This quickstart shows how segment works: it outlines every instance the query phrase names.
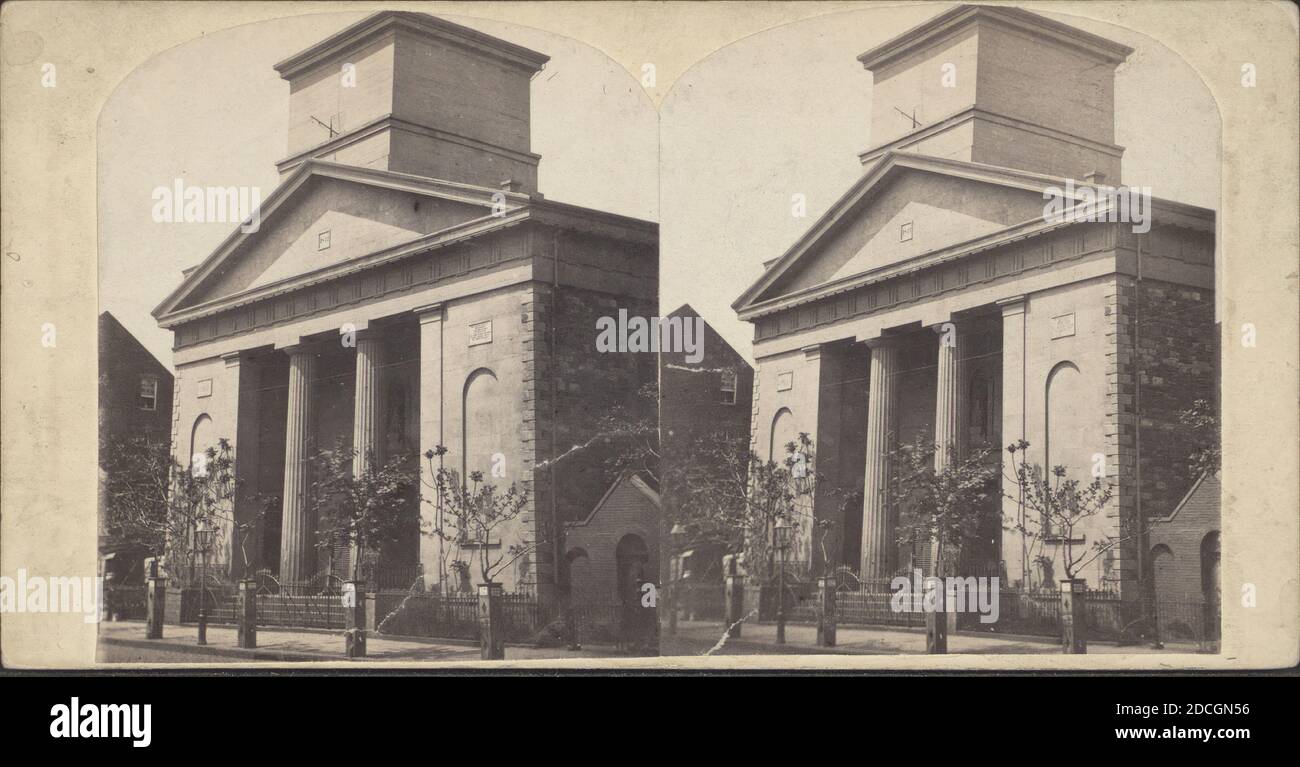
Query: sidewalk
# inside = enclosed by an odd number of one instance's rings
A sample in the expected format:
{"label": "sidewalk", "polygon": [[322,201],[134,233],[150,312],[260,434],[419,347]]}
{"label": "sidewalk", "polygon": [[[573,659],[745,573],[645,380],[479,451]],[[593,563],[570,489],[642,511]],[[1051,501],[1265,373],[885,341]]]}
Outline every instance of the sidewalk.
{"label": "sidewalk", "polygon": [[[741,638],[728,640],[719,648],[710,652],[724,635],[724,628],[720,622],[679,621],[675,637],[664,630],[660,640],[661,655],[818,654],[926,654],[926,640],[924,630],[846,626],[838,626],[836,648],[817,647],[815,625],[786,624],[786,645],[775,644],[776,628],[774,623],[746,623],[741,626]],[[960,633],[948,635],[949,654],[1060,654],[1059,644],[1049,637],[1011,636]],[[1146,644],[1118,647],[1112,643],[1096,642],[1088,645],[1089,654],[1196,653],[1196,645],[1168,645],[1162,650],[1155,650]]]}
{"label": "sidewalk", "polygon": [[[139,620],[100,623],[98,661],[102,663],[185,663],[294,662],[349,661],[343,655],[344,639],[341,631],[264,628],[258,630],[256,650],[236,647],[236,627],[225,625],[208,625],[206,646],[197,645],[197,625],[164,625],[164,638],[156,640],[145,639],[145,624]],[[369,633],[367,637],[367,657],[358,661],[402,661],[406,662],[479,661],[480,653],[477,641],[385,636]],[[587,647],[577,652],[562,647],[548,648],[506,645],[506,660],[620,657],[612,647]]]}

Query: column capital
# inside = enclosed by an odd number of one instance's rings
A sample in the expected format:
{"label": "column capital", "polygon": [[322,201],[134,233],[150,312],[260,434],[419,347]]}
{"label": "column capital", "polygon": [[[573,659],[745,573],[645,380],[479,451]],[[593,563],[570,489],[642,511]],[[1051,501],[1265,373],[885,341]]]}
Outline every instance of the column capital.
{"label": "column capital", "polygon": [[418,307],[412,310],[417,316],[421,324],[441,321],[444,319],[445,309],[443,302],[438,302]]}
{"label": "column capital", "polygon": [[1022,294],[997,301],[996,303],[1000,308],[1004,317],[1024,313],[1027,296]]}
{"label": "column capital", "polygon": [[290,356],[297,354],[314,351],[316,345],[304,338],[295,336],[296,337],[288,337],[278,340],[274,344],[274,349]]}
{"label": "column capital", "polygon": [[243,352],[239,351],[230,352],[220,355],[221,358],[227,368],[237,367],[241,364],[243,357]]}
{"label": "column capital", "polygon": [[895,349],[900,348],[903,336],[879,336],[874,338],[867,339],[862,342],[874,351],[878,349]]}
{"label": "column capital", "polygon": [[820,359],[824,345],[818,344],[814,344],[800,348],[802,353],[803,352],[805,359],[809,361],[814,361]]}

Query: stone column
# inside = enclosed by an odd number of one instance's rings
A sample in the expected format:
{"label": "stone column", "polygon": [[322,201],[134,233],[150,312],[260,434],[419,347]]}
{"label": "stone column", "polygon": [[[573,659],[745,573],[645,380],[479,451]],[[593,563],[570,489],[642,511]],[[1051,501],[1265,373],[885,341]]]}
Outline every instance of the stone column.
{"label": "stone column", "polygon": [[[433,482],[434,478],[428,475],[429,463],[422,455],[444,442],[443,422],[443,321],[445,314],[443,304],[433,304],[415,309],[420,326],[419,355],[419,395],[421,471],[426,473],[424,481]],[[435,579],[444,595],[450,590],[448,574],[440,571],[444,561],[444,540],[439,536],[421,535],[420,540],[420,561],[424,567],[425,587],[431,590]],[[420,503],[421,522],[433,525],[438,524],[436,504]],[[433,471],[438,470],[441,458],[433,458]]]}
{"label": "stone column", "polygon": [[[359,477],[368,468],[371,458],[377,457],[377,428],[379,393],[378,373],[380,364],[381,344],[373,330],[360,330],[356,337],[353,447],[355,451],[353,463],[353,477]],[[353,570],[362,554],[354,544],[350,547],[347,580],[353,580]]]}
{"label": "stone column", "polygon": [[945,327],[940,331],[937,357],[935,423],[935,441],[937,448],[935,456],[935,471],[941,471],[947,467],[953,452],[957,450],[959,439],[959,405],[961,397],[961,365],[959,357],[962,351],[959,347],[961,338],[954,323],[945,323]]}
{"label": "stone column", "polygon": [[[936,372],[935,437],[936,450],[933,463],[936,473],[945,470],[957,454],[960,423],[959,415],[962,386],[961,357],[965,352],[961,347],[961,337],[955,323],[949,322],[940,327]],[[941,587],[938,594],[939,604],[944,607],[942,616],[931,613],[926,614],[928,652],[944,653],[947,648],[947,634],[956,630],[956,614],[948,612],[943,602],[945,593]],[[937,537],[930,542],[930,574],[937,576],[951,575],[943,567],[941,559],[956,554],[950,551],[941,552]]]}
{"label": "stone column", "polygon": [[[936,369],[936,395],[934,436],[936,447],[934,462],[935,472],[942,472],[949,464],[958,449],[960,421],[959,414],[962,386],[962,380],[960,356],[965,352],[960,347],[962,338],[955,323],[949,322],[940,327]],[[939,574],[937,544],[931,547],[931,574]]]}
{"label": "stone column", "polygon": [[283,349],[290,357],[286,427],[285,476],[283,490],[283,512],[281,526],[280,583],[301,583],[312,576],[313,530],[307,505],[308,473],[313,441],[312,383],[314,379],[315,354],[300,344]]}
{"label": "stone column", "polygon": [[897,546],[890,540],[887,495],[889,452],[892,447],[894,423],[893,390],[899,365],[900,350],[893,339],[878,338],[868,342],[871,350],[863,508],[861,578],[881,578],[889,576],[891,553]]}
{"label": "stone column", "polygon": [[[1023,295],[998,301],[1002,316],[1002,341],[1001,436],[1002,448],[1026,437],[1027,393],[1026,300]],[[1025,536],[1013,530],[1003,530],[1001,551],[1008,579],[1017,587],[1027,586],[1029,577],[1028,544]],[[1017,489],[1004,477],[1001,481],[1003,517],[1015,523],[1023,524],[1024,520],[1019,519],[1020,510],[1016,499]],[[1003,461],[1009,456],[1002,450]]]}

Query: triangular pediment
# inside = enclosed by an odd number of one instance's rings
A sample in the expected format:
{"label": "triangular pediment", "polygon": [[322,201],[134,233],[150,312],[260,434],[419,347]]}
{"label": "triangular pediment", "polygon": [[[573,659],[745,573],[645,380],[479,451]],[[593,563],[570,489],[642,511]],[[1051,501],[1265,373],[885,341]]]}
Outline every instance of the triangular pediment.
{"label": "triangular pediment", "polygon": [[181,284],[155,312],[155,317],[286,283],[316,273],[474,221],[492,218],[494,204],[502,203],[506,211],[525,206],[528,198],[511,192],[494,198],[496,190],[453,184],[401,174],[313,161],[293,173],[262,204],[255,226],[241,225],[200,265],[187,273]]}
{"label": "triangular pediment", "polygon": [[767,269],[762,277],[732,306],[738,309],[897,265],[1042,217],[1044,208],[1043,190],[1057,180],[1046,177],[964,162],[899,153],[888,153],[786,252]]}

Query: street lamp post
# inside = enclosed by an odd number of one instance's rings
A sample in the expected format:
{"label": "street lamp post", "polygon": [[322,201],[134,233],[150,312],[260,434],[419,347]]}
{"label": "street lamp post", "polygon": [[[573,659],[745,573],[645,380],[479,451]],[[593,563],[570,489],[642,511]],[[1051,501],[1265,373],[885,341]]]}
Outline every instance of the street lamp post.
{"label": "street lamp post", "polygon": [[778,584],[777,625],[776,644],[785,644],[785,633],[784,586],[786,561],[785,552],[789,542],[788,539],[792,529],[784,519],[779,519],[774,528],[774,536],[779,555]]}
{"label": "street lamp post", "polygon": [[206,586],[208,551],[214,531],[202,525],[195,532],[195,542],[200,554],[201,562],[199,590],[198,635],[197,645],[207,645],[206,636],[207,621],[206,604]]}
{"label": "street lamp post", "polygon": [[672,581],[670,590],[669,634],[675,636],[677,632],[679,601],[679,594],[682,564],[680,557],[686,537],[686,531],[680,523],[675,523],[669,534],[673,548],[673,552],[676,559],[676,567],[672,569]]}

